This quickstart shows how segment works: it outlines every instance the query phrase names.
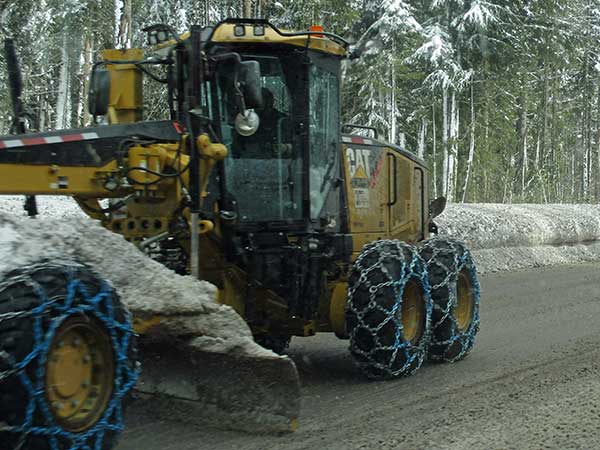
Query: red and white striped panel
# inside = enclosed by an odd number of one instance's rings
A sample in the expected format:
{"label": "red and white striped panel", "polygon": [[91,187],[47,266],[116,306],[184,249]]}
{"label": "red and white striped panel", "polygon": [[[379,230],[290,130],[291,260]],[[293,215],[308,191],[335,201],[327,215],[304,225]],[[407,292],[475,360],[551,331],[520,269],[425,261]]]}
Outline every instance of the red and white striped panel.
{"label": "red and white striped panel", "polygon": [[342,141],[346,143],[360,144],[365,145],[373,145],[373,141],[371,139],[354,136],[351,137],[347,136],[342,136]]}
{"label": "red and white striped panel", "polygon": [[39,145],[60,143],[81,141],[88,140],[94,140],[99,138],[98,134],[94,132],[88,132],[90,133],[71,134],[41,137],[36,137],[17,139],[10,139],[0,140],[0,149],[22,147]]}

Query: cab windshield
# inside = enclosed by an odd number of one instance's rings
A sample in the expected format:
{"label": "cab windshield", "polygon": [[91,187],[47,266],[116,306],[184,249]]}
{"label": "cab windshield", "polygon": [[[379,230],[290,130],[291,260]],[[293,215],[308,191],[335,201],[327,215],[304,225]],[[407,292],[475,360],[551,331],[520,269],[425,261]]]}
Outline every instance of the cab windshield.
{"label": "cab windshield", "polygon": [[[298,54],[288,52],[277,55],[244,54],[241,59],[257,61],[260,65],[263,106],[254,109],[260,120],[259,129],[252,136],[242,136],[235,130],[235,119],[239,111],[230,87],[233,70],[227,66],[220,67],[217,79],[222,141],[230,149],[225,163],[226,189],[235,199],[240,220],[248,222],[283,221],[298,221],[309,215],[313,219],[317,218],[324,205],[332,181],[336,176],[335,170],[339,137],[339,90],[337,74],[325,70],[315,65],[306,65]],[[304,198],[308,194],[311,210],[304,211]]]}
{"label": "cab windshield", "polygon": [[253,221],[294,220],[302,218],[302,199],[303,147],[301,138],[293,130],[298,127],[297,119],[300,101],[289,86],[297,85],[298,70],[297,64],[276,56],[244,55],[243,60],[254,60],[260,63],[263,106],[255,109],[260,121],[259,129],[252,136],[241,136],[235,129],[235,120],[238,110],[227,88],[231,71],[222,70],[219,77],[219,96],[221,115],[221,130],[223,142],[230,150],[225,162],[226,184],[228,192],[234,195],[241,221]]}

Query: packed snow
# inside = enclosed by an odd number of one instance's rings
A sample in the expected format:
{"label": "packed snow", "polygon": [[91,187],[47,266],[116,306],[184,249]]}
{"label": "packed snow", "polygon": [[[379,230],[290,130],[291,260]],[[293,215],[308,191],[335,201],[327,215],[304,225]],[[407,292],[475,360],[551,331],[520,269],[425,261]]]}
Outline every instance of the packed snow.
{"label": "packed snow", "polygon": [[557,204],[551,205],[529,204],[450,204],[442,215],[434,220],[440,226],[441,234],[449,235],[464,241],[472,250],[510,247],[574,244],[600,240],[600,205],[580,204]]}
{"label": "packed snow", "polygon": [[126,306],[139,318],[161,317],[161,322],[149,335],[155,339],[174,338],[192,348],[209,353],[227,353],[231,355],[272,358],[279,357],[255,344],[250,330],[242,318],[229,307],[216,303],[216,288],[209,283],[178,275],[145,255],[121,236],[108,231],[97,222],[81,216],[69,202],[58,201],[51,206],[53,200],[45,199],[48,203],[50,213],[43,220],[24,217],[15,214],[14,204],[8,203],[8,212],[0,211],[0,274],[46,259],[70,259],[88,264],[113,284]]}
{"label": "packed snow", "polygon": [[507,271],[532,267],[592,261],[600,261],[600,205],[578,204],[449,204],[444,213],[435,220],[440,229],[440,234],[449,236],[464,241],[471,250],[481,273],[497,271]]}

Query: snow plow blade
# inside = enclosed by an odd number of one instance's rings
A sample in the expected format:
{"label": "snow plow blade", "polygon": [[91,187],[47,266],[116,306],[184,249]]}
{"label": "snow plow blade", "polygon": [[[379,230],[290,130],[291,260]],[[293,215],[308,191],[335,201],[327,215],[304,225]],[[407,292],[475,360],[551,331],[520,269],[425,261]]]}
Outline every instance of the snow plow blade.
{"label": "snow plow blade", "polygon": [[262,433],[296,431],[300,404],[300,384],[296,366],[290,358],[273,354],[273,358],[267,358],[263,355],[257,356],[221,354],[195,350],[191,347],[187,350],[176,349],[166,344],[147,346],[141,344],[142,374],[136,389],[140,394],[141,408],[150,409],[150,414],[166,420],[175,420],[201,426],[214,426],[220,428]]}

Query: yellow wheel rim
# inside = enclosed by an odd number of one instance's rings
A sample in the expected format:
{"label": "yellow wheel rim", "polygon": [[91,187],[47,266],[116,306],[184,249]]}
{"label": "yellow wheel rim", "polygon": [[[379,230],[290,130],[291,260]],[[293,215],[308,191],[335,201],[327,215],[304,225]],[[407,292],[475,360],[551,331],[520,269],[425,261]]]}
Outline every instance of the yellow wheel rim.
{"label": "yellow wheel rim", "polygon": [[471,279],[465,268],[458,274],[457,285],[457,303],[454,310],[454,314],[457,324],[458,329],[462,332],[467,331],[471,324],[473,316],[474,303]]}
{"label": "yellow wheel rim", "polygon": [[423,334],[425,326],[425,304],[421,290],[419,286],[416,282],[411,280],[406,284],[404,291],[401,312],[401,317],[404,333],[403,331],[404,339],[414,344],[417,343]]}
{"label": "yellow wheel rim", "polygon": [[81,432],[93,426],[102,416],[107,407],[112,394],[115,375],[114,356],[109,335],[96,322],[83,317],[79,317],[66,320],[57,330],[49,350],[46,366],[46,396],[52,413],[58,425],[71,432]]}

